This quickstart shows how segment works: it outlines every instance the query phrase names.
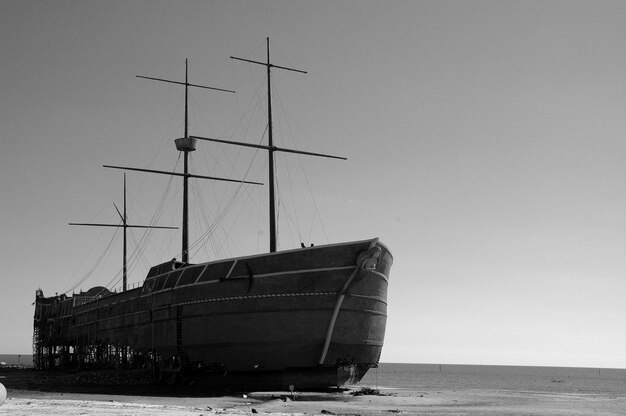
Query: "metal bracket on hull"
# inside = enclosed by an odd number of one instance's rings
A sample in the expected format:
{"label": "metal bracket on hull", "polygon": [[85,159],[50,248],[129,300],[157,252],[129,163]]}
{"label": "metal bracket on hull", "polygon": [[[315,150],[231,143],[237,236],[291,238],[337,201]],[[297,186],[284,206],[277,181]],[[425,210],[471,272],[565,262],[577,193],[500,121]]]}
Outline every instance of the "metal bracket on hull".
{"label": "metal bracket on hull", "polygon": [[253,278],[253,273],[248,263],[246,263],[246,267],[248,272],[249,285],[248,286],[247,293],[251,293],[250,292],[252,288],[254,277]]}
{"label": "metal bracket on hull", "polygon": [[348,289],[350,285],[360,269],[369,271],[375,269],[381,250],[375,245],[379,242],[377,238],[370,243],[368,250],[361,252],[357,258],[355,270],[352,273],[342,289],[336,303],[328,328],[323,348],[318,364],[321,365],[324,363],[328,350],[336,322],[339,312]]}
{"label": "metal bracket on hull", "polygon": [[235,259],[228,272],[223,278],[220,278],[220,281],[223,281],[229,278],[231,275],[238,261],[239,260]]}

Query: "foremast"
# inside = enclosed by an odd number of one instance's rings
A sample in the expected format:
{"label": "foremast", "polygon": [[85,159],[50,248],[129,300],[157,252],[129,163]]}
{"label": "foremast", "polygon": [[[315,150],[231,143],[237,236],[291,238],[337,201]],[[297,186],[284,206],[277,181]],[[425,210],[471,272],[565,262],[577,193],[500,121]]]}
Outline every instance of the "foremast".
{"label": "foremast", "polygon": [[232,59],[265,66],[267,71],[268,138],[268,146],[226,140],[196,136],[190,136],[194,139],[211,141],[242,146],[268,150],[268,164],[269,172],[268,176],[269,186],[269,231],[270,235],[269,250],[272,253],[277,251],[277,230],[275,200],[275,180],[274,157],[275,152],[285,152],[322,157],[347,160],[345,157],[335,156],[276,147],[273,142],[272,113],[271,84],[271,68],[276,68],[306,74],[307,71],[272,64],[270,58],[270,40],[268,36],[266,39],[267,51],[267,62],[263,62],[231,56]]}

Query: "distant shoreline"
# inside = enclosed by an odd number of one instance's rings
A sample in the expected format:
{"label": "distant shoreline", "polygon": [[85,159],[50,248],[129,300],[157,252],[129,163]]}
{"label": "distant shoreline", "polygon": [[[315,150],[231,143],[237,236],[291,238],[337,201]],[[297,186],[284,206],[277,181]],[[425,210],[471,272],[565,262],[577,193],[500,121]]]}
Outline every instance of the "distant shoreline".
{"label": "distant shoreline", "polygon": [[0,354],[0,363],[6,363],[6,365],[13,365],[32,366],[33,362],[33,356],[32,352],[27,354]]}

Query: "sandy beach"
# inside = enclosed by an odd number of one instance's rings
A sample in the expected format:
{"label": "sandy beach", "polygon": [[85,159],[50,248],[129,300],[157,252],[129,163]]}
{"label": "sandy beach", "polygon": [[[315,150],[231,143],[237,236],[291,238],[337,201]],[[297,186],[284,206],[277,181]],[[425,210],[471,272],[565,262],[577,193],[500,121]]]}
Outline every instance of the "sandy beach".
{"label": "sandy beach", "polygon": [[288,392],[267,392],[215,397],[166,397],[90,394],[66,392],[48,392],[8,389],[8,398],[0,408],[0,415],[24,416],[39,415],[142,415],[194,416],[255,414],[279,416],[286,415],[347,415],[378,416],[395,414],[412,415],[577,415],[626,415],[626,393],[621,395],[597,393],[572,393],[468,388],[451,390],[442,389],[414,391],[394,389],[382,390],[380,395],[367,395],[353,396],[354,390],[335,393],[296,393],[291,401]]}

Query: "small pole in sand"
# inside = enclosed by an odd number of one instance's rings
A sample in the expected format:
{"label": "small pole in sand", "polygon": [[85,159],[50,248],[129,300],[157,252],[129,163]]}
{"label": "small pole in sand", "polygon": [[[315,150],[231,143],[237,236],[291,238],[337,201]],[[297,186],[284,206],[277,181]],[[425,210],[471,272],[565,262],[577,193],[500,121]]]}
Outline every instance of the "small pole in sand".
{"label": "small pole in sand", "polygon": [[378,380],[378,376],[379,374],[378,369],[379,371],[379,367],[377,364],[376,369],[376,389],[377,391],[379,389],[378,384],[379,386]]}

